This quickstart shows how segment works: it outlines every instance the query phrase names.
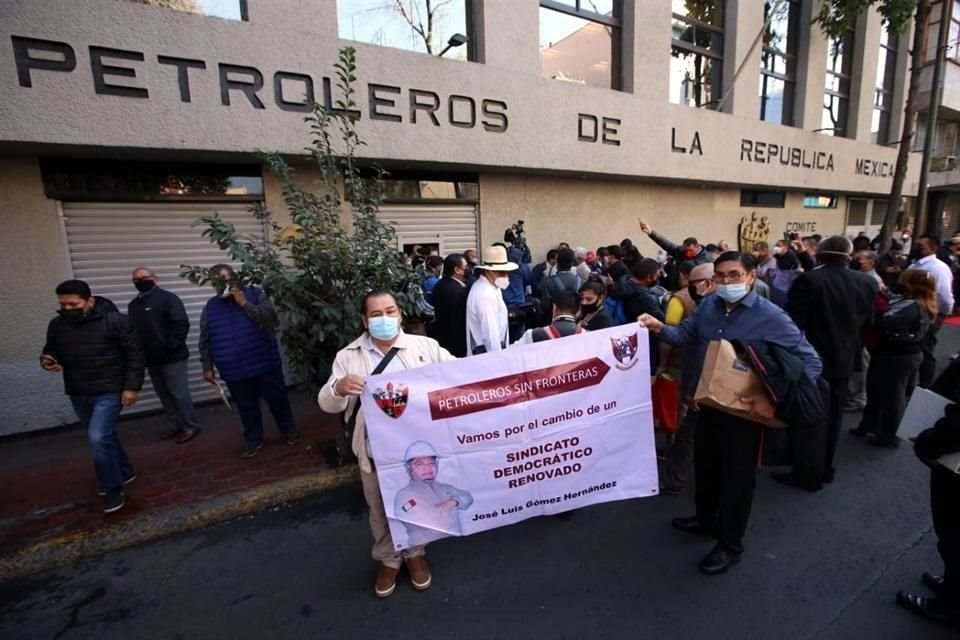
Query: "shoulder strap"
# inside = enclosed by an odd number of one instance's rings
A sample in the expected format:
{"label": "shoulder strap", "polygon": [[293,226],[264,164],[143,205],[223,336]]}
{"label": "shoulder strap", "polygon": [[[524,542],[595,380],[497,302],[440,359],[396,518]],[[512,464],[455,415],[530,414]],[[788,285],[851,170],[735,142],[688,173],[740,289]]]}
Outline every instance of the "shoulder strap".
{"label": "shoulder strap", "polygon": [[558,339],[562,337],[557,329],[553,325],[549,325],[546,329],[552,339]]}

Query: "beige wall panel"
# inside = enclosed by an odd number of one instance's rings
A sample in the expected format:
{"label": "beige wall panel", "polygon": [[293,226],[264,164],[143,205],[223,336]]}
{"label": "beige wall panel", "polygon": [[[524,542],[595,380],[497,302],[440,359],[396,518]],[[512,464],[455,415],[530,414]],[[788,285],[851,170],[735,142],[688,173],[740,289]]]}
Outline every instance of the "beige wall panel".
{"label": "beige wall panel", "polygon": [[55,202],[45,197],[37,159],[0,157],[0,216],[4,231],[0,236],[0,269],[4,282],[0,299],[0,391],[0,435],[23,431],[30,425],[48,426],[75,421],[63,391],[62,376],[41,371],[38,359],[45,340],[46,328],[57,307],[54,289],[59,282],[71,276]]}
{"label": "beige wall panel", "polygon": [[[368,145],[362,151],[371,158],[476,167],[507,167],[641,177],[656,180],[682,178],[704,182],[767,185],[801,189],[814,188],[847,192],[882,193],[889,189],[890,177],[857,175],[858,158],[892,162],[896,151],[854,141],[829,139],[799,129],[757,122],[755,112],[745,117],[673,105],[639,91],[637,95],[545,79],[521,64],[515,69],[443,59],[393,49],[357,44],[360,68],[357,99],[364,115],[359,128]],[[273,74],[279,70],[311,74],[319,97],[322,75],[329,75],[338,47],[348,43],[289,28],[289,22],[271,23],[227,21],[109,0],[8,0],[0,4],[0,39],[10,43],[13,35],[67,42],[78,58],[73,72],[33,71],[33,87],[21,87],[14,64],[0,65],[0,141],[106,147],[249,152],[262,148],[301,154],[306,132],[301,113],[279,109],[273,92]],[[144,62],[108,61],[136,68],[137,78],[108,77],[109,82],[149,89],[149,99],[95,93],[91,68],[90,45],[132,50],[144,54]],[[833,155],[833,170],[746,160],[740,150],[744,138],[802,151]],[[254,108],[238,90],[230,92],[232,105],[222,105],[217,66],[222,63],[256,66],[263,73],[262,109]],[[157,55],[182,56],[206,61],[207,69],[190,71],[192,102],[181,102],[175,67],[158,64]],[[435,91],[441,102],[436,125],[422,111],[416,125],[410,121],[410,89]],[[578,140],[578,113],[610,121],[609,144]],[[505,132],[488,131],[482,124],[482,100],[504,101],[509,124]],[[464,119],[470,98],[478,111],[475,126],[459,127],[450,124],[449,96],[460,95],[458,119]],[[397,101],[378,108],[401,122],[372,118],[369,84],[396,86],[396,94],[374,87],[380,99]],[[672,131],[681,145],[688,148],[695,131],[700,133],[702,155],[672,152]],[[524,32],[517,56],[534,40],[537,32]]]}
{"label": "beige wall panel", "polygon": [[660,233],[677,242],[694,235],[704,244],[726,240],[736,247],[741,218],[756,213],[758,219],[767,216],[771,227],[770,241],[777,241],[787,229],[799,228],[801,235],[839,233],[843,231],[845,203],[842,198],[836,210],[804,209],[802,193],[788,193],[784,209],[740,207],[740,192],[736,189],[706,189],[614,181],[494,175],[481,175],[481,237],[483,245],[502,240],[503,230],[518,219],[525,219],[529,246],[536,262],[543,260],[546,251],[562,241],[589,248],[618,243],[625,237],[631,238],[646,256],[655,256],[658,247],[638,229],[637,217],[643,217]]}

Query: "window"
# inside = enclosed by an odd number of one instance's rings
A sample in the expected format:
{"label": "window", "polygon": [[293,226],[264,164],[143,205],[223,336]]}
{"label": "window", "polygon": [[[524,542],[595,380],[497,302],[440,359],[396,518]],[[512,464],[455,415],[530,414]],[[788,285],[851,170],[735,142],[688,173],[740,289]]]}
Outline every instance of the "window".
{"label": "window", "polygon": [[200,165],[176,163],[69,160],[62,159],[43,159],[41,165],[45,193],[50,199],[115,201],[235,199],[262,200],[263,183],[259,166],[237,165]]}
{"label": "window", "polygon": [[247,13],[246,0],[124,0],[143,4],[150,5],[209,16],[235,20],[247,20]]}
{"label": "window", "polygon": [[539,14],[540,21],[539,34],[542,73],[543,77],[584,85],[616,89],[621,88],[620,67],[620,57],[622,25],[622,0],[541,0]]}
{"label": "window", "polygon": [[474,60],[473,46],[469,37],[469,0],[337,0],[338,32],[339,38],[461,60]]}
{"label": "window", "polygon": [[[800,17],[800,0],[788,0],[777,2],[766,0],[764,4],[764,19],[767,26],[763,39],[762,65],[760,83],[761,113],[761,120],[794,126],[794,102]],[[771,15],[773,7],[776,11]]]}
{"label": "window", "polygon": [[847,127],[849,108],[854,35],[853,30],[848,30],[843,37],[830,39],[827,55],[824,98],[822,114],[821,127],[818,132],[825,135],[840,136],[847,136]]}
{"label": "window", "polygon": [[878,60],[875,92],[871,126],[871,143],[886,145],[895,141],[895,132],[890,132],[890,125],[894,85],[896,73],[899,40],[898,36],[884,29],[882,32]]}
{"label": "window", "polygon": [[783,208],[785,205],[785,191],[771,191],[747,189],[741,189],[741,207],[764,207]]}
{"label": "window", "polygon": [[932,3],[926,29],[925,37],[924,58],[925,62],[934,62],[936,58],[936,52],[939,34],[940,19],[942,11],[942,1],[953,1],[947,40],[947,48],[946,57],[950,60],[960,61],[960,0],[940,0],[940,1]]}
{"label": "window", "polygon": [[723,44],[723,0],[673,0],[673,12],[670,81],[670,99],[672,103],[697,107],[716,108],[722,96],[722,85],[721,81]]}
{"label": "window", "polygon": [[833,209],[837,208],[838,200],[838,196],[835,194],[805,194],[804,197],[803,204],[804,208],[823,209]]}

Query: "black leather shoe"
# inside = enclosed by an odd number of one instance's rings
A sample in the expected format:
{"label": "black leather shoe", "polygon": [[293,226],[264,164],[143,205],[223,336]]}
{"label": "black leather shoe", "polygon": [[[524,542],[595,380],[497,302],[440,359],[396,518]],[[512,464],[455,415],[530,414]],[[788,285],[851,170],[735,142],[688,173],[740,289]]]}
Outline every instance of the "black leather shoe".
{"label": "black leather shoe", "polygon": [[717,545],[699,564],[700,571],[708,575],[717,575],[725,572],[740,561],[742,553],[733,553]]}
{"label": "black leather shoe", "polygon": [[201,433],[199,428],[195,428],[193,429],[185,429],[181,431],[179,436],[176,441],[177,444],[182,444],[187,442],[191,440]]}
{"label": "black leather shoe", "polygon": [[830,468],[825,472],[822,480],[823,484],[830,484],[834,482],[835,476],[835,468]]}
{"label": "black leather shoe", "polygon": [[809,480],[799,477],[791,472],[774,471],[770,474],[772,479],[782,484],[810,492],[816,492],[822,490],[822,483],[817,481]]}
{"label": "black leather shoe", "polygon": [[957,616],[953,615],[950,610],[943,601],[937,598],[930,598],[906,592],[898,592],[896,599],[899,605],[908,610],[934,621],[946,624],[955,624],[957,621]]}
{"label": "black leather shoe", "polygon": [[870,430],[862,426],[858,426],[860,427],[848,429],[850,434],[859,437],[866,437],[873,434]]}
{"label": "black leather shoe", "polygon": [[943,576],[933,574],[926,572],[921,575],[921,582],[927,587],[939,595],[943,593],[945,589],[945,582]]}
{"label": "black leather shoe", "polygon": [[707,536],[713,536],[713,531],[710,527],[705,527],[700,521],[697,516],[674,518],[671,523],[675,529],[689,533]]}

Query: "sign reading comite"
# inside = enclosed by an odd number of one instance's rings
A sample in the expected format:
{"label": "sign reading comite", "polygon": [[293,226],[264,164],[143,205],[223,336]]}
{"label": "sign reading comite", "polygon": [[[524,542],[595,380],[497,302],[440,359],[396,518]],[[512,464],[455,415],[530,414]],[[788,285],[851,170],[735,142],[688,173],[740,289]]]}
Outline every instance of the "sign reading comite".
{"label": "sign reading comite", "polygon": [[650,391],[648,338],[644,329],[631,325],[508,349],[504,351],[368,378],[362,403],[391,533],[397,549],[512,524],[535,516],[562,512],[596,503],[657,495],[658,483]]}

